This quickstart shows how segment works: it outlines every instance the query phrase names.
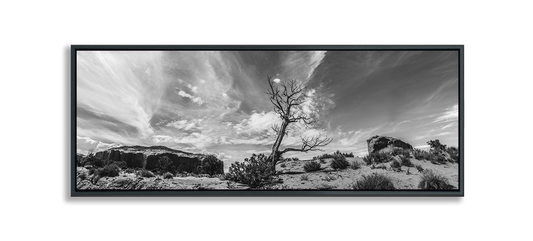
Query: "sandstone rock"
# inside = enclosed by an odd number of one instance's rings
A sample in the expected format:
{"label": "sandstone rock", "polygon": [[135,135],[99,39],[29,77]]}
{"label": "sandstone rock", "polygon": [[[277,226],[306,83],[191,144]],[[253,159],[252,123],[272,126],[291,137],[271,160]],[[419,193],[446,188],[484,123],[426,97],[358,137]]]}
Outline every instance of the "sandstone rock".
{"label": "sandstone rock", "polygon": [[409,144],[401,140],[396,138],[376,135],[372,137],[367,140],[368,150],[369,153],[374,153],[382,151],[390,152],[395,148],[399,148],[411,150],[414,148]]}
{"label": "sandstone rock", "polygon": [[[172,149],[162,146],[142,147],[144,146],[124,146],[122,147],[117,147],[96,153],[95,157],[107,162],[125,162],[128,168],[144,168],[148,170],[152,170],[156,169],[160,159],[163,155],[169,157],[175,167],[177,167],[180,172],[197,173],[201,170],[207,155],[190,153]],[[217,159],[210,158],[212,164],[213,161],[218,163],[216,173],[223,174],[223,162]]]}

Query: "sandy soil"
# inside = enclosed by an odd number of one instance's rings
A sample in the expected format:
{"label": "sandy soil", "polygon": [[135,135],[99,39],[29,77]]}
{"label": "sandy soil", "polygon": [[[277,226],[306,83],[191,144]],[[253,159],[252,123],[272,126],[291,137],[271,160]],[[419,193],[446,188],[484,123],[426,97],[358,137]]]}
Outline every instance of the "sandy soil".
{"label": "sandy soil", "polygon": [[[421,173],[414,167],[408,167],[402,166],[400,170],[393,170],[390,166],[390,162],[382,164],[380,168],[366,165],[361,158],[346,158],[350,162],[359,162],[361,165],[360,169],[354,170],[349,167],[343,170],[333,170],[330,166],[332,159],[323,159],[321,162],[322,169],[315,172],[305,173],[303,165],[310,160],[289,161],[277,164],[276,169],[279,173],[275,184],[268,185],[265,189],[317,189],[321,190],[330,189],[352,189],[353,184],[364,175],[370,175],[373,173],[383,173],[392,179],[394,186],[398,189],[418,189]],[[78,168],[77,188],[81,190],[89,189],[134,190],[192,190],[227,189],[249,189],[246,185],[241,184],[220,178],[216,177],[201,177],[197,176],[175,177],[171,179],[164,179],[160,176],[148,178],[140,177],[132,173],[127,173],[121,172],[119,176],[115,177],[104,177],[96,181],[93,175],[88,175],[88,170],[82,167]],[[457,188],[458,186],[458,164],[454,163],[450,163],[442,165],[437,165],[427,161],[411,158],[411,162],[415,165],[420,165],[424,170],[429,169],[441,174],[447,178],[450,184]],[[87,178],[83,179],[79,177],[81,173],[86,173]]]}
{"label": "sandy soil", "polygon": [[[333,170],[330,166],[332,159],[326,159],[322,161],[321,165],[323,169],[316,172],[306,173],[302,166],[308,161],[291,161],[283,163],[277,165],[276,169],[281,173],[279,176],[283,181],[283,183],[277,184],[272,187],[274,189],[352,189],[352,185],[360,178],[364,175],[370,175],[373,173],[383,173],[390,177],[393,181],[394,185],[397,189],[416,189],[419,182],[421,173],[414,167],[408,167],[402,166],[400,171],[395,171],[390,168],[390,163],[383,163],[384,169],[377,168],[373,169],[365,164],[361,158],[346,158],[350,162],[356,161],[361,164],[360,169],[354,170],[349,167],[343,170]],[[419,165],[425,169],[430,169],[437,172],[448,178],[450,184],[458,188],[458,164],[435,165],[428,161],[418,160],[411,158],[411,162],[415,165]]]}

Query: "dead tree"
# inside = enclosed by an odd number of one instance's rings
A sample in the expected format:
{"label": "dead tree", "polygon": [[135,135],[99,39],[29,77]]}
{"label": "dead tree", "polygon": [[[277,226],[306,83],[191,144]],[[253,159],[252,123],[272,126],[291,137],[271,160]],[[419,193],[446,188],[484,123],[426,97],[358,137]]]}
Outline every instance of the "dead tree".
{"label": "dead tree", "polygon": [[316,117],[304,112],[302,106],[308,97],[306,94],[307,88],[296,80],[292,79],[278,83],[274,83],[269,75],[268,78],[269,89],[266,93],[269,95],[271,103],[274,105],[274,111],[280,116],[282,123],[271,128],[277,133],[277,137],[272,147],[272,151],[269,158],[273,162],[274,166],[278,161],[281,155],[287,152],[294,151],[304,152],[320,150],[319,148],[328,145],[333,140],[327,137],[321,138],[320,136],[306,137],[301,137],[302,145],[298,148],[287,148],[280,150],[283,139],[287,134],[287,129],[290,124],[299,122],[308,127],[309,127],[317,123]]}

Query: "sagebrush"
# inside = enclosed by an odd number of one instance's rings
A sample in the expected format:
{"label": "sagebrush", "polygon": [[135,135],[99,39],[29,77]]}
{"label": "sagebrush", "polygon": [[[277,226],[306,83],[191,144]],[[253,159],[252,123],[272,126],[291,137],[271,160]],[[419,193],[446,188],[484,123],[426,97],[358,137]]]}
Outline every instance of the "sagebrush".
{"label": "sagebrush", "polygon": [[247,158],[242,162],[236,162],[232,163],[226,176],[226,179],[241,183],[246,184],[253,188],[257,188],[269,183],[272,179],[272,177],[275,173],[274,167],[271,161],[263,154],[258,154],[260,155],[253,154],[251,158]]}
{"label": "sagebrush", "polygon": [[426,170],[422,172],[422,173],[419,184],[418,183],[418,188],[426,190],[451,190],[455,188],[453,185],[450,185],[448,179],[442,175],[435,172],[431,170]]}
{"label": "sagebrush", "polygon": [[390,178],[383,174],[374,173],[370,175],[363,175],[361,179],[356,182],[352,187],[357,190],[395,190],[394,184]]}
{"label": "sagebrush", "polygon": [[346,159],[346,158],[344,155],[340,154],[336,154],[335,153],[334,158],[331,162],[330,166],[334,169],[346,169],[350,164]]}
{"label": "sagebrush", "polygon": [[321,167],[320,163],[317,162],[313,160],[313,161],[306,162],[304,165],[304,168],[305,172],[311,172],[316,171],[321,169]]}

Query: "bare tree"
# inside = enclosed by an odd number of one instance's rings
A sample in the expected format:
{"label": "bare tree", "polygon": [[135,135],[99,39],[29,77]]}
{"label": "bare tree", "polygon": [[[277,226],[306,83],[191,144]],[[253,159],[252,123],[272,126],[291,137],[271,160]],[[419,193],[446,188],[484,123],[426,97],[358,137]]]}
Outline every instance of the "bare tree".
{"label": "bare tree", "polygon": [[284,137],[288,134],[287,129],[290,124],[299,122],[309,127],[317,123],[316,117],[305,113],[302,109],[302,106],[308,96],[306,95],[307,87],[295,80],[291,79],[278,83],[274,83],[269,75],[267,78],[269,86],[267,93],[269,95],[271,103],[274,105],[274,111],[280,116],[282,123],[271,128],[278,134],[276,140],[272,147],[272,151],[269,158],[275,165],[278,161],[280,156],[287,152],[294,151],[305,152],[319,150],[319,148],[328,145],[333,140],[327,137],[321,138],[320,136],[306,137],[301,137],[302,145],[298,148],[286,148],[283,150],[279,150]]}

